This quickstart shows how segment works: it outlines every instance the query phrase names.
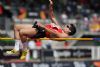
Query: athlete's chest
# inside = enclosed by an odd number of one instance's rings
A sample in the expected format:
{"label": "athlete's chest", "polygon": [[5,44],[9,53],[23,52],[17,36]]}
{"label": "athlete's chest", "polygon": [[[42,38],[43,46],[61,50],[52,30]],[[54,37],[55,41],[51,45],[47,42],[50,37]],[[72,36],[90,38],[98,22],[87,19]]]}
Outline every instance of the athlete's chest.
{"label": "athlete's chest", "polygon": [[55,32],[57,32],[62,33],[63,31],[58,25],[54,24],[50,24],[46,25],[46,27],[54,31]]}

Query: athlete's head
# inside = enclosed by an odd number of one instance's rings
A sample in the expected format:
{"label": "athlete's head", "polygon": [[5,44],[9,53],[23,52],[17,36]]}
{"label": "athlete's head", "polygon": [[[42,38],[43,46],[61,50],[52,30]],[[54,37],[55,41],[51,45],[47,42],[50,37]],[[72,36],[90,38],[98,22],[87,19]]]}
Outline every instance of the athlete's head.
{"label": "athlete's head", "polygon": [[64,29],[63,29],[65,33],[67,33],[69,35],[74,35],[76,32],[76,28],[74,24],[70,24],[68,25],[64,25]]}

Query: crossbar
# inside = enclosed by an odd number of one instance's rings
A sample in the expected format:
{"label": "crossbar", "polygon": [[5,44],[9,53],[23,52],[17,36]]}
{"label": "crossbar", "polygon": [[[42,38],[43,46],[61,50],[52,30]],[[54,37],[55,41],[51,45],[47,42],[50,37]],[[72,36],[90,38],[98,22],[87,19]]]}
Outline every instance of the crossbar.
{"label": "crossbar", "polygon": [[[95,40],[92,38],[37,38],[35,39],[44,40]],[[0,38],[0,40],[14,40],[16,39],[10,38]],[[29,39],[32,40],[36,40],[34,39]]]}

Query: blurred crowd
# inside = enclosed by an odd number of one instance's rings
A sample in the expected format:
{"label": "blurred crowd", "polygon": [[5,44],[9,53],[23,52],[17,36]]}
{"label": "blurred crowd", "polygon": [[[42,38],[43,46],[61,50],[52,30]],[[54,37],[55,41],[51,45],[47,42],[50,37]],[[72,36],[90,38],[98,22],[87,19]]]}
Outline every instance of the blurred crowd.
{"label": "blurred crowd", "polygon": [[[84,29],[88,31],[95,32],[93,31],[99,32],[100,30],[100,15],[99,17],[100,11],[100,1],[98,0],[56,0],[58,1],[54,0],[54,9],[55,15],[57,18],[61,23],[61,24],[70,23],[75,23],[75,24],[80,26],[81,25],[80,29]],[[1,16],[6,17],[12,19],[14,17],[18,18],[19,19],[31,18],[33,19],[37,18],[42,19],[44,20],[49,18],[48,14],[49,12],[48,13],[49,1],[47,0],[0,0],[0,17],[3,17]],[[1,21],[0,24],[2,25]]]}
{"label": "blurred crowd", "polygon": [[[54,2],[54,11],[55,15],[58,20],[59,22],[60,20],[60,24],[72,23],[76,24],[78,30],[81,31],[95,32],[100,32],[100,0],[53,0]],[[34,19],[38,18],[36,19],[42,19],[44,20],[49,19],[48,13],[49,13],[48,9],[49,5],[49,1],[47,0],[0,0],[0,31],[4,27],[5,27],[7,31],[9,27],[11,22],[13,22],[14,18],[15,17],[21,20],[24,19],[29,18]],[[36,41],[32,41],[30,42],[29,47],[31,49],[35,49],[41,47],[41,46],[46,49],[47,47],[47,49],[50,48],[48,49],[55,47],[53,46],[60,47],[63,46],[60,44],[62,44],[61,42],[57,43],[57,45],[55,44],[56,42],[53,44],[53,41],[48,41],[48,44],[46,40],[44,45],[41,41],[37,40]],[[69,44],[69,42],[65,41],[63,44],[64,47],[67,47]],[[36,58],[38,56],[35,56],[37,53],[37,51],[33,51],[35,52],[34,57]],[[32,44],[32,46],[31,47],[31,43],[33,43],[34,43],[34,47],[33,44]],[[59,46],[58,45],[59,43]]]}

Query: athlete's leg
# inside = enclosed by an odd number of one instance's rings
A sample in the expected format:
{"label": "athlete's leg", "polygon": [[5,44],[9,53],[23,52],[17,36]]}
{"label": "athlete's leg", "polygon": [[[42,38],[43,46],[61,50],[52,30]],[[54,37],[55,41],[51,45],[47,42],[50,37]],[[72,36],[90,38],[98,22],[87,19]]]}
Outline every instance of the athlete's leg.
{"label": "athlete's leg", "polygon": [[15,35],[16,39],[22,40],[21,41],[23,45],[22,54],[22,55],[20,59],[25,59],[26,55],[27,54],[29,50],[27,48],[28,43],[27,40],[27,36],[31,36],[36,35],[37,32],[35,28],[32,28],[32,25],[28,24],[29,25],[25,24],[21,25],[22,24],[18,24],[17,26],[16,24],[14,31],[15,29]]}
{"label": "athlete's leg", "polygon": [[15,36],[19,37],[20,37],[20,39],[23,45],[23,50],[27,49],[27,43],[28,45],[27,38],[27,37],[31,36],[36,35],[37,32],[36,29],[31,27],[30,29],[30,26],[27,28],[20,29],[19,34],[19,36],[17,35]]}
{"label": "athlete's leg", "polygon": [[23,43],[27,36],[37,35],[36,34],[37,32],[35,28],[32,28],[33,25],[29,24],[19,24],[15,25],[15,29],[14,27],[15,33],[15,39],[20,40],[21,39],[22,41]]}
{"label": "athlete's leg", "polygon": [[[31,24],[18,24],[14,26],[14,33],[15,33],[15,46],[14,49],[11,51],[6,52],[9,54],[16,53],[17,51],[19,51],[19,48],[21,46],[23,47],[22,43],[24,44],[27,44],[25,43],[26,42],[27,36],[35,35],[37,31],[36,30],[35,28],[32,28],[32,25]],[[25,45],[24,45],[25,48]],[[26,35],[28,35],[26,36]],[[21,42],[23,42],[21,43]]]}

